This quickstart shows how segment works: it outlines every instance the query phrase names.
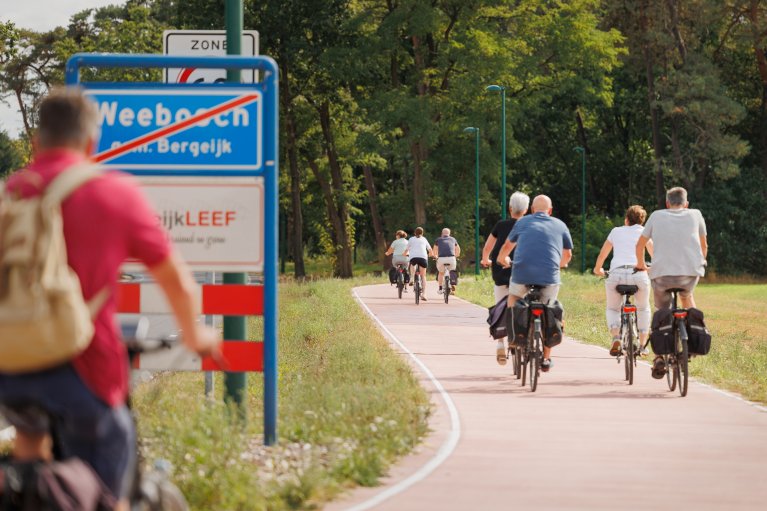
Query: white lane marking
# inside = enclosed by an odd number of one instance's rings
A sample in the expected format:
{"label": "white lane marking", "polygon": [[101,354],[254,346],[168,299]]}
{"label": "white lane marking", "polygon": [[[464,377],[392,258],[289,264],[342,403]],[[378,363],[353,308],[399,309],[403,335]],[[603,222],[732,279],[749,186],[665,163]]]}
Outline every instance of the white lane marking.
{"label": "white lane marking", "polygon": [[451,398],[442,385],[424,363],[410,350],[387,328],[361,299],[357,293],[356,287],[352,291],[355,298],[367,313],[387,335],[395,343],[407,354],[430,380],[441,396],[449,412],[451,427],[448,437],[439,449],[437,454],[412,475],[368,500],[350,507],[347,511],[361,511],[369,509],[402,492],[425,478],[430,474],[450,456],[457,445],[461,433],[460,422],[457,410]]}

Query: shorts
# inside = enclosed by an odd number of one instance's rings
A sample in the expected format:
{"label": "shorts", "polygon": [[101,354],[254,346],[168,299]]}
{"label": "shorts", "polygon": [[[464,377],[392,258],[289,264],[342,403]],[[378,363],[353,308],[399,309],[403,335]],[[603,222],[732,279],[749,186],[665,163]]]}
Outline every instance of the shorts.
{"label": "shorts", "polygon": [[[541,289],[541,300],[544,304],[549,301],[553,301],[557,299],[560,284],[552,284]],[[509,296],[524,297],[527,293],[529,289],[528,285],[512,283],[509,284]]]}
{"label": "shorts", "polygon": [[654,304],[656,309],[671,308],[671,295],[665,291],[674,288],[680,288],[685,290],[679,293],[679,297],[684,298],[691,296],[700,278],[699,276],[663,276],[651,279],[654,297]]}
{"label": "shorts", "polygon": [[494,290],[495,304],[503,298],[507,298],[509,293],[509,286],[507,285],[499,286],[501,285],[494,285]]}
{"label": "shorts", "polygon": [[411,258],[409,262],[409,265],[414,266],[418,266],[422,268],[428,268],[428,263],[426,259],[425,258],[415,257],[416,258]]}
{"label": "shorts", "polygon": [[395,267],[400,264],[404,266],[407,266],[408,261],[408,257],[407,256],[399,255],[394,255],[392,259],[392,263]]}
{"label": "shorts", "polygon": [[46,410],[50,415],[57,446],[60,450],[62,458],[77,457],[89,464],[116,497],[126,497],[129,493],[136,464],[136,437],[132,417],[126,406],[110,407],[97,398],[84,384],[71,365],[66,365],[40,372],[14,375],[0,374],[0,403],[10,406],[17,404],[35,404]]}
{"label": "shorts", "polygon": [[449,264],[451,270],[457,270],[456,260],[455,256],[449,256],[445,257],[438,257],[436,265],[439,272],[445,272],[445,264]]}

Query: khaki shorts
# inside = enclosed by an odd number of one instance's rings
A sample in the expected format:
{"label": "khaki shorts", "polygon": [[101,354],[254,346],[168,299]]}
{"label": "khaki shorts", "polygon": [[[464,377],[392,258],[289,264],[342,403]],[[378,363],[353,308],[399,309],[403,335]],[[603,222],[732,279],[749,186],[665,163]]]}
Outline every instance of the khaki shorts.
{"label": "khaki shorts", "polygon": [[457,270],[456,262],[456,258],[454,257],[438,257],[436,265],[439,272],[445,272],[445,264],[449,264],[451,270]]}
{"label": "khaki shorts", "polygon": [[651,280],[654,298],[654,304],[656,309],[671,308],[671,295],[666,290],[674,288],[679,288],[684,290],[679,293],[679,297],[684,298],[691,296],[699,280],[700,276],[661,276]]}

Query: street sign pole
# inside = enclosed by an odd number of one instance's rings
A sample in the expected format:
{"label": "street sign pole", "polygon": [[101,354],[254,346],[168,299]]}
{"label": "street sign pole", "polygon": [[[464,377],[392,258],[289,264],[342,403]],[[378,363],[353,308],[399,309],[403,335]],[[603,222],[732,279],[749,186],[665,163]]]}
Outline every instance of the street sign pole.
{"label": "street sign pole", "polygon": [[[243,13],[242,0],[227,0],[225,7],[227,51],[227,55],[241,55],[241,35],[243,27]],[[241,419],[245,420],[246,416],[245,400],[247,381],[246,373],[242,372],[236,373],[225,372],[224,376],[225,402],[234,403],[238,408]],[[242,316],[225,316],[223,320],[224,339],[234,339],[247,340],[247,318]],[[247,273],[223,273],[223,284],[247,284]],[[241,80],[241,69],[227,69],[227,81],[239,84]]]}

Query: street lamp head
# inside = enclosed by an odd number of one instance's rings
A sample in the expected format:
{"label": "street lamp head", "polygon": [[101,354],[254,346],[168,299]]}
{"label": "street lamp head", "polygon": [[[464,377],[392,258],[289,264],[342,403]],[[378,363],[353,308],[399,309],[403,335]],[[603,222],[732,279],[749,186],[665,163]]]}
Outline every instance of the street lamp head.
{"label": "street lamp head", "polygon": [[463,129],[464,132],[469,133],[474,133],[479,131],[479,128],[475,127],[467,127]]}
{"label": "street lamp head", "polygon": [[584,153],[585,151],[584,147],[580,146],[577,146],[572,149],[577,152]]}
{"label": "street lamp head", "polygon": [[501,86],[493,84],[486,87],[486,90],[489,91],[495,91],[493,92],[504,91],[506,88],[503,86]]}

